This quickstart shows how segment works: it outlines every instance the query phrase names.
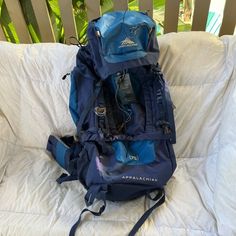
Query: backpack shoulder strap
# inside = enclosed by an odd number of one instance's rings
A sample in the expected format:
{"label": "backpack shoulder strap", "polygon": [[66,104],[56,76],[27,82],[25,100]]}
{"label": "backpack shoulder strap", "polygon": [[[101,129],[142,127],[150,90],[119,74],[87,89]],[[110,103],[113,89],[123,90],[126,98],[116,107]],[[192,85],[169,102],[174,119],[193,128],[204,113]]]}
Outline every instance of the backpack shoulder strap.
{"label": "backpack shoulder strap", "polygon": [[146,211],[134,226],[130,232],[128,236],[134,236],[137,232],[139,229],[147,219],[153,211],[155,209],[160,206],[160,205],[164,203],[165,199],[165,193],[163,189],[162,189],[158,191],[157,195],[153,198],[149,197],[151,196],[149,194],[148,197],[156,202],[153,206]]}
{"label": "backpack shoulder strap", "polygon": [[[148,192],[147,196],[152,200],[157,202],[150,208],[146,211],[134,226],[130,232],[128,236],[134,236],[143,224],[154,210],[162,204],[164,203],[165,199],[165,194],[164,189],[160,189],[157,194],[153,199]],[[92,211],[87,208],[83,209],[80,214],[78,219],[74,225],[72,227],[70,231],[69,236],[75,236],[75,233],[77,228],[81,222],[81,218],[84,213],[87,212],[88,212],[96,216],[100,216],[104,211],[106,207],[106,200],[105,195],[106,191],[101,191],[98,199],[103,201],[103,205],[100,208],[98,212],[96,212]],[[101,186],[94,186],[96,187],[92,189],[98,194],[100,192],[98,191]],[[91,202],[89,200],[88,202],[85,196],[86,203],[88,206],[91,205],[94,199],[94,197]],[[93,196],[97,196],[99,195],[95,195]]]}
{"label": "backpack shoulder strap", "polygon": [[86,212],[88,212],[96,216],[100,216],[104,211],[106,207],[106,188],[104,189],[103,190],[104,186],[100,185],[93,185],[95,186],[91,186],[86,195],[85,198],[86,205],[88,206],[92,205],[93,202],[95,198],[102,201],[103,203],[98,212],[96,212],[92,211],[87,208],[83,209],[80,214],[78,219],[74,225],[72,227],[70,231],[69,236],[75,236],[75,235],[77,228],[81,222],[82,215]]}
{"label": "backpack shoulder strap", "polygon": [[106,202],[107,201],[103,200],[103,204],[100,208],[98,212],[96,212],[92,211],[87,208],[83,209],[80,214],[79,219],[77,221],[72,227],[69,233],[69,236],[75,236],[75,235],[77,228],[81,221],[81,216],[82,218],[83,213],[88,212],[96,216],[100,216],[104,211],[106,207]]}
{"label": "backpack shoulder strap", "polygon": [[95,86],[95,88],[94,95],[90,97],[89,101],[88,101],[87,105],[84,109],[80,117],[79,116],[79,120],[77,126],[77,132],[79,136],[82,129],[82,125],[83,125],[86,118],[89,112],[93,106],[101,90],[102,82],[100,81],[98,81]]}

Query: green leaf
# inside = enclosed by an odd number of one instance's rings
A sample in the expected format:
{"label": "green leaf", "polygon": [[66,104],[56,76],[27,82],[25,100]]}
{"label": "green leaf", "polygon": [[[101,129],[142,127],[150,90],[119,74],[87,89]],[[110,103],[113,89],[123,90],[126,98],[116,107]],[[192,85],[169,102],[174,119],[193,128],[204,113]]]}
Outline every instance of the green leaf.
{"label": "green leaf", "polygon": [[[72,0],[73,8],[78,35],[79,41],[86,41],[86,33],[88,24],[86,8],[85,4],[85,0]],[[37,22],[32,7],[31,0],[19,0],[22,7],[23,12],[30,34],[32,38],[33,42],[40,42],[41,38]],[[64,28],[63,28],[58,0],[47,0],[47,3],[52,24],[55,35],[58,42],[64,42]],[[19,42],[19,40],[16,31],[8,13],[7,9],[5,5],[4,0],[0,0],[0,22],[2,26],[8,40],[12,42]],[[165,4],[166,0],[153,0],[154,15],[154,19],[158,20],[157,31],[158,35],[163,33],[163,27]],[[101,10],[103,14],[113,10],[113,0],[100,0],[101,4]],[[188,31],[192,28],[190,24],[184,24],[183,22],[179,22],[178,27],[178,31]],[[139,10],[138,5],[138,0],[129,0],[129,10]]]}
{"label": "green leaf", "polygon": [[113,10],[113,1],[111,0],[101,0],[101,10],[102,14],[107,13],[105,12],[109,12]]}
{"label": "green leaf", "polygon": [[153,3],[153,8],[155,9],[159,9],[161,7],[165,6],[165,1],[167,0],[154,0]]}
{"label": "green leaf", "polygon": [[20,2],[24,16],[27,26],[33,42],[36,43],[41,41],[41,38],[38,26],[36,19],[31,2],[30,0],[20,0]]}
{"label": "green leaf", "polygon": [[54,13],[56,17],[61,18],[60,14],[59,3],[58,5],[58,0],[47,0],[49,6],[51,11],[53,12],[53,15]]}
{"label": "green leaf", "polygon": [[179,24],[178,27],[178,32],[189,31],[191,31],[191,24]]}
{"label": "green leaf", "polygon": [[0,18],[1,16],[1,12],[2,8],[3,0],[0,0]]}
{"label": "green leaf", "polygon": [[57,42],[64,42],[64,32],[61,19],[60,10],[58,2],[58,0],[47,0],[47,3],[51,20],[52,24],[52,26],[55,36]]}
{"label": "green leaf", "polygon": [[32,38],[34,43],[40,43],[40,39],[38,34],[37,33],[36,31],[35,33],[35,28],[31,25],[33,24],[28,24],[28,29],[31,36],[31,38]]}
{"label": "green leaf", "polygon": [[128,8],[129,6],[129,10],[138,11],[139,10],[138,5],[138,0],[131,0],[133,1],[129,1]]}

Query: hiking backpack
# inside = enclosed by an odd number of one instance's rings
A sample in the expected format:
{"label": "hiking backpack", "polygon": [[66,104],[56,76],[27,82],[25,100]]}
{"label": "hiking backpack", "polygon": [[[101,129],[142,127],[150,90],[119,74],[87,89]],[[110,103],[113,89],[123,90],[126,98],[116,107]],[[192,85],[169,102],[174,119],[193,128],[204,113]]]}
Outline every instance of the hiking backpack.
{"label": "hiking backpack", "polygon": [[[131,236],[135,234],[154,209],[163,203],[165,199],[164,186],[172,175],[176,167],[176,160],[172,145],[176,140],[173,106],[167,86],[158,64],[159,49],[156,37],[156,26],[154,21],[144,13],[133,11],[118,11],[105,14],[101,17],[89,23],[87,34],[88,44],[79,48],[76,59],[76,65],[70,74],[71,82],[69,105],[70,112],[77,128],[77,137],[62,137],[50,136],[48,141],[47,150],[51,152],[55,159],[67,172],[57,179],[58,183],[75,180],[79,180],[87,191],[85,201],[87,206],[92,205],[95,199],[103,201],[103,205],[97,213],[85,208],[81,213],[78,220],[70,230],[70,236],[75,235],[76,229],[81,220],[81,215],[87,211],[98,216],[105,210],[106,200],[113,201],[127,201],[143,196],[147,196],[157,202],[150,209],[146,211],[133,228],[129,234]],[[151,197],[151,193],[155,191],[157,193],[155,197]]]}

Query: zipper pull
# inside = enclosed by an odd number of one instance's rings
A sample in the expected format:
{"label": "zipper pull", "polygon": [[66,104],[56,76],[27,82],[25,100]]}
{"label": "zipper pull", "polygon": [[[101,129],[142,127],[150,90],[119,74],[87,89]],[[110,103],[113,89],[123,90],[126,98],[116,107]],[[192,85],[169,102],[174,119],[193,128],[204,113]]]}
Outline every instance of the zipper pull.
{"label": "zipper pull", "polygon": [[62,78],[62,80],[65,80],[68,75],[70,75],[70,73],[66,73]]}

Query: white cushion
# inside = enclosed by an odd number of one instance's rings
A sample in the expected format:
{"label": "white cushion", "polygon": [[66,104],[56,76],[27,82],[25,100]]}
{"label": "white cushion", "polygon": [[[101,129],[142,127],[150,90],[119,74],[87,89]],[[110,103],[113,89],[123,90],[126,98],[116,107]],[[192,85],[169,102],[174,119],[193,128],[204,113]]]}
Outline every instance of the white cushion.
{"label": "white cushion", "polygon": [[[177,143],[174,147],[176,154],[178,167],[173,177],[166,186],[167,199],[165,204],[152,214],[141,230],[142,235],[236,235],[236,229],[235,221],[236,215],[236,170],[236,117],[235,113],[236,105],[235,81],[236,77],[236,37],[228,36],[220,38],[204,32],[188,32],[186,33],[172,33],[159,37],[160,53],[160,65],[168,82],[172,98],[176,107],[175,112],[177,135]],[[74,65],[78,47],[59,44],[49,44],[17,45],[9,43],[0,42],[0,195],[0,233],[4,235],[58,235],[67,235],[70,227],[75,221],[84,205],[83,198],[85,192],[82,186],[77,182],[67,183],[60,186],[56,184],[55,180],[63,171],[45,151],[48,136],[53,133],[59,135],[75,134],[76,130],[68,110],[69,90],[70,83],[69,78],[64,81],[61,80],[62,76],[71,71]],[[126,235],[131,228],[151,202],[146,199],[142,198],[134,201],[122,203],[109,203],[106,211],[100,218],[85,217],[86,221],[78,228],[78,235],[108,235],[112,232],[116,235]]]}

